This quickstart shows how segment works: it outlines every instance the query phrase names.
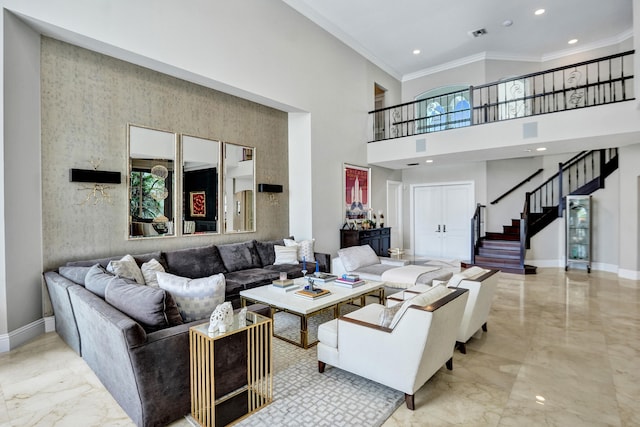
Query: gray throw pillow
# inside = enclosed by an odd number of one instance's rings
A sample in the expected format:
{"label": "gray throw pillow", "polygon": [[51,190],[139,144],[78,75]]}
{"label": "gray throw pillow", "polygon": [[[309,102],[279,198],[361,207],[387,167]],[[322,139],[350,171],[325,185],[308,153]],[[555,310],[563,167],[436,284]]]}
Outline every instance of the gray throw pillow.
{"label": "gray throw pillow", "polygon": [[227,271],[230,272],[255,268],[261,268],[262,266],[260,259],[253,240],[247,242],[219,245],[218,250],[223,261]]}
{"label": "gray throw pillow", "polygon": [[273,265],[276,257],[274,247],[275,245],[284,246],[284,238],[279,240],[265,241],[256,241],[255,246],[257,251],[263,267],[269,265]]}
{"label": "gray throw pillow", "polygon": [[121,278],[114,278],[107,286],[105,290],[105,301],[110,304],[142,325],[147,332],[151,332],[171,326],[182,323],[181,317],[179,321],[176,319],[177,308],[173,298],[164,290],[147,286],[129,283]]}
{"label": "gray throw pillow", "polygon": [[105,290],[110,281],[116,277],[109,273],[102,267],[98,264],[93,265],[95,266],[90,267],[86,275],[85,280],[85,288],[90,291],[104,299],[105,297]]}

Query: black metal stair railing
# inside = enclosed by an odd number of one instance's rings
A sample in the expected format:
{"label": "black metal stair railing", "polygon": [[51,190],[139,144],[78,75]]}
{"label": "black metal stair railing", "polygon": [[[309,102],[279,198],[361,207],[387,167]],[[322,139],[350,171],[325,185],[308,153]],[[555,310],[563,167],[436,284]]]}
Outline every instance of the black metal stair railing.
{"label": "black metal stair railing", "polygon": [[373,141],[396,138],[537,115],[626,101],[634,99],[633,90],[633,57],[635,50],[540,72],[528,74],[441,95],[384,108],[369,112],[373,121]]}
{"label": "black metal stair railing", "polygon": [[600,188],[604,188],[605,179],[611,172],[617,168],[618,156],[617,147],[608,149],[594,150],[588,152],[583,151],[564,163],[559,163],[559,171],[538,187],[526,194],[522,217],[527,219],[527,247],[529,247],[529,239],[556,218],[563,215],[565,195],[574,194],[590,194]]}

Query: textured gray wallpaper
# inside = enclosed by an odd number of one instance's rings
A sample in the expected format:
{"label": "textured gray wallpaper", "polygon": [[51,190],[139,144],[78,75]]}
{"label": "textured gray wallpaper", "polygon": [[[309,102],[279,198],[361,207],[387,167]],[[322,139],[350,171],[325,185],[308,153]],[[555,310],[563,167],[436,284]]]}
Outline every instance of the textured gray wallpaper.
{"label": "textured gray wallpaper", "polygon": [[[106,256],[247,240],[282,237],[288,234],[288,188],[287,117],[286,113],[49,38],[43,37],[41,55],[42,79],[42,144],[43,264],[45,269],[54,268],[66,261]],[[256,181],[284,185],[284,193],[273,195],[256,192],[256,233],[231,235],[191,236],[130,241],[126,240],[128,221],[126,175],[128,166],[126,131],[128,123],[256,147]],[[102,159],[101,170],[120,171],[124,182],[109,189],[111,204],[102,203],[81,205],[88,192],[80,189],[88,185],[69,182],[69,168],[92,169],[91,159]]]}

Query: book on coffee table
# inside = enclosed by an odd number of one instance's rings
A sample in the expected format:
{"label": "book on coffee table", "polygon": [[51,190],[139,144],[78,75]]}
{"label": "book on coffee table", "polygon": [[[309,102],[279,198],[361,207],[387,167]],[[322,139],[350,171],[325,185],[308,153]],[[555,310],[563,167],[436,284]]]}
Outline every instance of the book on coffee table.
{"label": "book on coffee table", "polygon": [[300,297],[313,300],[330,294],[331,293],[329,290],[323,289],[315,289],[314,291],[310,291],[305,289],[297,290],[294,294]]}
{"label": "book on coffee table", "polygon": [[365,284],[367,282],[364,280],[360,280],[362,279],[355,281],[347,280],[340,278],[336,278],[333,283],[336,285],[348,288],[354,288]]}
{"label": "book on coffee table", "polygon": [[276,287],[288,287],[294,284],[294,283],[292,279],[278,280],[280,279],[276,280],[273,280],[272,285]]}
{"label": "book on coffee table", "polygon": [[339,277],[338,276],[326,273],[315,273],[312,277],[314,281],[318,282],[323,283],[329,282],[337,279]]}

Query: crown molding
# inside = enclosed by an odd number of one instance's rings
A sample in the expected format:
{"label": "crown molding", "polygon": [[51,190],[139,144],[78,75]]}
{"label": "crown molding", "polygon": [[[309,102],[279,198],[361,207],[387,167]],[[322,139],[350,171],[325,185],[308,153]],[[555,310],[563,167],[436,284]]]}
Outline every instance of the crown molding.
{"label": "crown molding", "polygon": [[537,56],[529,56],[521,55],[505,52],[483,52],[441,64],[437,66],[426,68],[422,70],[404,75],[401,80],[403,83],[412,80],[459,67],[480,61],[487,60],[519,61],[528,62],[544,62],[561,58],[568,56],[614,45],[633,37],[633,29],[631,28],[623,32],[616,36],[581,46],[578,48],[567,49]]}

